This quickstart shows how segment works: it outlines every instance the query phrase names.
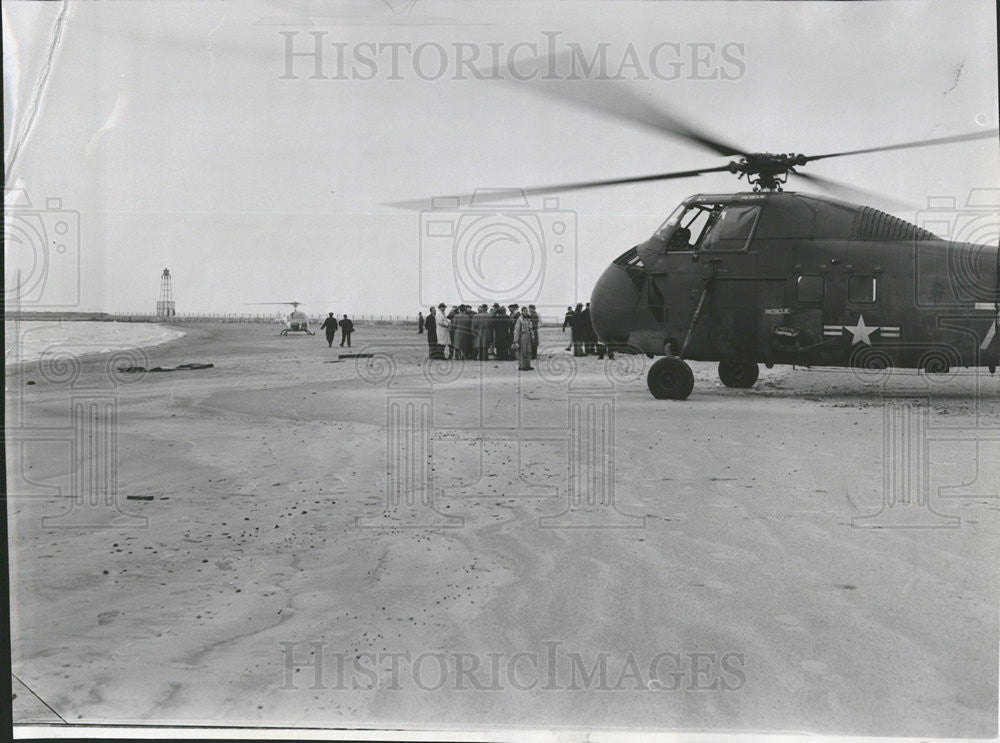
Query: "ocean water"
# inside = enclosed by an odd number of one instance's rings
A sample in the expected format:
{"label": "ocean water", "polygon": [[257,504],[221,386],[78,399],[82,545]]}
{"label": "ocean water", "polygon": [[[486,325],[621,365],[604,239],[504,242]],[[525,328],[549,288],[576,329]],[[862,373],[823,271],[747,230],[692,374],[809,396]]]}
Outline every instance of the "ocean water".
{"label": "ocean water", "polygon": [[71,321],[5,321],[5,366],[23,361],[34,361],[47,354],[77,357],[88,353],[107,352],[153,346],[181,337],[185,333],[172,327],[150,323],[134,323]]}

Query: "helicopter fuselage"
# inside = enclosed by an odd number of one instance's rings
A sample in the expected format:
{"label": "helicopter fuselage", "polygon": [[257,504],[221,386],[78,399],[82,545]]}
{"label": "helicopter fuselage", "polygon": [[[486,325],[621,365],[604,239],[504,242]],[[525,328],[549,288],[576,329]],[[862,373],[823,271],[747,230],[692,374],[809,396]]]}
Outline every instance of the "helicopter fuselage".
{"label": "helicopter fuselage", "polygon": [[[1000,300],[1000,247],[945,240],[924,229],[877,210],[832,199],[790,192],[760,192],[722,195],[700,194],[686,199],[651,238],[618,257],[597,282],[591,300],[593,324],[602,341],[618,348],[699,361],[877,368],[913,368],[942,372],[954,367],[995,366],[1000,362],[1000,340],[997,329]],[[963,214],[928,214],[938,224],[950,219],[951,230]]]}

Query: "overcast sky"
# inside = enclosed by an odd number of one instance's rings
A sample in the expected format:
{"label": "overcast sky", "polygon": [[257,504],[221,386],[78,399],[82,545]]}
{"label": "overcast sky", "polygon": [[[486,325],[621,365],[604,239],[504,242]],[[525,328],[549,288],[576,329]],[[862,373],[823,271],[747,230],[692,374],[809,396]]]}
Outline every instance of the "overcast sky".
{"label": "overcast sky", "polygon": [[[430,215],[386,205],[393,201],[452,196],[490,187],[518,187],[721,165],[728,160],[691,144],[548,95],[512,78],[476,80],[473,71],[514,62],[514,74],[531,76],[531,58],[554,52],[607,61],[561,86],[616,84],[725,140],[755,151],[820,153],[997,128],[996,26],[994,2],[568,2],[305,1],[36,3],[4,2],[5,159],[8,187],[17,187],[33,206],[7,210],[5,268],[9,282],[21,269],[24,306],[153,312],[163,267],[170,267],[178,312],[266,312],[247,303],[301,300],[310,312],[414,314],[431,300],[452,303],[485,292],[557,307],[585,299],[607,262],[651,233],[674,206],[691,193],[745,190],[732,174],[564,193],[554,202],[532,197],[527,208],[504,206],[490,219],[444,202]],[[997,143],[989,140],[816,162],[809,170],[910,204],[892,212],[913,221],[931,197],[936,210],[953,198],[963,207],[972,188],[1000,186]],[[38,235],[64,250],[45,255],[25,247]]]}

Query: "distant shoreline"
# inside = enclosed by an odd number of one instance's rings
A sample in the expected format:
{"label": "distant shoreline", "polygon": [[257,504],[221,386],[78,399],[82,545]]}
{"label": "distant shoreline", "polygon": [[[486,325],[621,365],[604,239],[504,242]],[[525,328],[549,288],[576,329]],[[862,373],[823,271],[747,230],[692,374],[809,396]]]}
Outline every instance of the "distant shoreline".
{"label": "distant shoreline", "polygon": [[178,342],[196,330],[191,325],[183,328],[162,323],[128,324],[94,321],[81,314],[69,320],[53,313],[41,318],[37,316],[5,318],[5,373],[9,376],[12,370],[31,368],[42,359],[44,353],[55,351],[57,358],[70,357],[77,360],[92,357],[101,357],[127,350],[149,349]]}
{"label": "distant shoreline", "polygon": [[[220,314],[160,316],[153,314],[66,311],[12,311],[6,310],[3,317],[7,322],[25,321],[71,321],[153,323],[169,325],[195,323],[229,323],[266,324],[281,323],[283,318],[276,315],[262,315]],[[349,315],[355,323],[393,325],[416,324],[416,316],[410,318],[388,315]],[[325,315],[309,316],[309,322],[319,323]]]}
{"label": "distant shoreline", "polygon": [[96,312],[29,311],[11,311],[5,309],[4,316],[5,321],[13,321],[22,320],[26,321],[53,320],[82,321],[112,321],[116,318],[108,313]]}

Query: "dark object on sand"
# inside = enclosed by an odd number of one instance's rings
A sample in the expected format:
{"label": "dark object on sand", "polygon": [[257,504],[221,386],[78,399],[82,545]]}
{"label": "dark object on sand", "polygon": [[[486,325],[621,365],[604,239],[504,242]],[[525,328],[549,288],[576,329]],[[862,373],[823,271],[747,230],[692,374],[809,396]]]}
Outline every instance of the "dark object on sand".
{"label": "dark object on sand", "polygon": [[196,370],[213,368],[215,364],[209,363],[187,363],[172,367],[154,367],[147,370],[144,366],[127,366],[117,368],[117,372],[122,373],[164,372],[171,372],[179,370]]}
{"label": "dark object on sand", "polygon": [[339,359],[364,358],[371,358],[375,355],[371,353],[359,353],[357,354],[339,354]]}

